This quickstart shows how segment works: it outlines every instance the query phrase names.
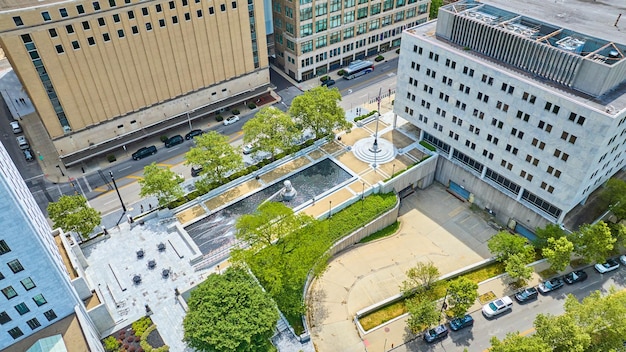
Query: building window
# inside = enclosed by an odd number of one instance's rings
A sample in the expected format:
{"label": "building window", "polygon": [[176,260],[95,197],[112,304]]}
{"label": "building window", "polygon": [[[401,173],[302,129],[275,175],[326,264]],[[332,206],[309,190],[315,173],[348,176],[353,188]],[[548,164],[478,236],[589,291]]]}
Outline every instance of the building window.
{"label": "building window", "polygon": [[98,22],[99,26],[105,26],[105,22],[104,18],[100,17],[102,18],[98,18]]}
{"label": "building window", "polygon": [[[5,240],[0,240],[0,255],[5,254],[11,251],[10,247],[7,244]],[[55,37],[56,35],[56,30],[55,32]],[[51,33],[52,35],[52,32]]]}
{"label": "building window", "polygon": [[166,25],[165,21],[164,19],[160,19],[159,22],[159,26],[161,27],[165,27]]}
{"label": "building window", "polygon": [[83,14],[85,11],[83,5],[77,5],[76,7],[78,14]]}
{"label": "building window", "polygon": [[209,7],[208,10],[210,15],[213,15],[214,13],[214,7]]}
{"label": "building window", "polygon": [[[52,28],[51,28],[47,31],[49,31],[50,37],[52,37],[53,38],[58,36],[57,31],[56,33],[56,29]],[[5,253],[0,253],[0,254],[4,254]],[[4,242],[3,240],[2,242]]]}
{"label": "building window", "polygon": [[41,14],[44,21],[50,21],[51,19],[49,12],[45,11],[46,12],[42,12]]}
{"label": "building window", "polygon": [[44,316],[46,317],[48,321],[51,321],[57,318],[57,316],[53,310],[52,309],[45,312],[44,311]]}
{"label": "building window", "polygon": [[10,321],[12,320],[8,314],[7,315],[6,311],[4,311],[0,313],[0,324],[5,324]]}
{"label": "building window", "polygon": [[169,9],[175,9],[175,3],[174,1],[170,1],[169,4]]}
{"label": "building window", "polygon": [[115,23],[119,23],[120,21],[120,15],[118,14],[114,14],[113,17]]}
{"label": "building window", "polygon": [[186,21],[190,21],[190,13],[185,13],[184,16]]}
{"label": "building window", "polygon": [[236,1],[232,1],[231,4],[232,9],[236,9],[237,8],[237,4]]}
{"label": "building window", "polygon": [[203,16],[202,11],[203,10],[197,10],[197,17],[200,18]]}
{"label": "building window", "polygon": [[134,34],[138,34],[138,27],[136,26],[132,26],[131,29],[132,33]]}
{"label": "building window", "polygon": [[7,299],[10,299],[16,297],[17,295],[16,291],[14,290],[12,286],[7,286],[9,287],[4,288],[1,290]]}
{"label": "building window", "polygon": [[124,30],[122,29],[120,29],[116,32],[118,33],[118,37],[120,38],[124,38],[125,36]]}
{"label": "building window", "polygon": [[100,6],[99,2],[95,1],[97,2],[93,2],[92,4],[94,9],[94,11],[99,11],[101,9]]}
{"label": "building window", "polygon": [[14,272],[12,273],[17,273],[24,270],[24,269],[19,260],[15,259],[7,263],[7,264],[11,269]]}
{"label": "building window", "polygon": [[60,54],[64,53],[64,50],[62,45],[56,45],[55,48],[58,54]]}
{"label": "building window", "polygon": [[41,325],[37,319],[35,318],[34,318],[27,321],[28,326],[33,330],[41,326]]}
{"label": "building window", "polygon": [[162,12],[162,8],[161,4],[156,4],[158,5],[155,5],[156,12],[158,13]]}
{"label": "building window", "polygon": [[88,40],[88,44],[91,46],[95,45],[95,39],[92,37],[88,37],[87,40]]}
{"label": "building window", "polygon": [[22,26],[24,24],[20,16],[14,16],[13,19],[16,26]]}
{"label": "building window", "polygon": [[173,24],[177,24],[178,22],[177,16],[172,16],[172,22]]}
{"label": "building window", "polygon": [[47,303],[47,302],[43,295],[41,294],[39,294],[34,297],[33,296],[33,301],[38,305],[36,306],[41,306]]}
{"label": "building window", "polygon": [[8,332],[15,340],[23,335],[23,333],[19,327],[15,327],[15,328],[9,330]]}
{"label": "building window", "polygon": [[128,11],[127,13],[129,20],[133,19],[135,18],[134,11]]}
{"label": "building window", "polygon": [[109,0],[109,3],[110,7],[115,7],[116,5],[116,4],[115,0]]}
{"label": "building window", "polygon": [[72,41],[72,43],[71,43],[74,50],[80,49],[80,46],[78,41]]}
{"label": "building window", "polygon": [[148,14],[148,8],[145,7],[141,9],[142,13],[143,16],[147,16]]}
{"label": "building window", "polygon": [[82,24],[84,30],[89,30],[90,28],[89,22],[87,21],[83,21]]}
{"label": "building window", "polygon": [[226,11],[226,7],[225,4],[221,4],[220,6],[220,10],[223,12]]}
{"label": "building window", "polygon": [[69,34],[73,34],[74,32],[73,26],[71,25],[67,25],[66,28],[67,33]]}
{"label": "building window", "polygon": [[103,39],[105,42],[109,42],[110,40],[110,35],[107,33],[103,33]]}
{"label": "building window", "polygon": [[68,17],[68,13],[66,9],[64,8],[60,8],[62,9],[59,9],[60,16],[63,18]]}
{"label": "building window", "polygon": [[30,310],[26,304],[22,302],[22,303],[19,304],[15,306],[15,308],[20,315],[23,315],[29,312],[30,312]]}
{"label": "building window", "polygon": [[152,26],[151,23],[147,22],[149,23],[146,23],[146,29],[147,31],[151,31],[152,30]]}

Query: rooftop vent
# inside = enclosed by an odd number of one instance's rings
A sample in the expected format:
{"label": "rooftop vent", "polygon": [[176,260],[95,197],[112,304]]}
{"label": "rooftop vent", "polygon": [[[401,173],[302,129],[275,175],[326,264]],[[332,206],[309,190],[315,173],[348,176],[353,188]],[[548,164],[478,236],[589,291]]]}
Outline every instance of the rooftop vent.
{"label": "rooftop vent", "polygon": [[573,52],[579,54],[581,53],[585,42],[584,40],[569,36],[561,39],[556,42],[556,45],[560,48],[567,51]]}

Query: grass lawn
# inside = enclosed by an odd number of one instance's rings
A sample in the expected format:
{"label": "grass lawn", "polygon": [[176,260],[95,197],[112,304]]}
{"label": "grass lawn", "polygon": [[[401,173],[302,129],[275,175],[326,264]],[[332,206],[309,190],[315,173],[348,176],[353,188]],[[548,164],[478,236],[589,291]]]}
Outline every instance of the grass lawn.
{"label": "grass lawn", "polygon": [[394,234],[398,231],[400,223],[397,220],[396,222],[383,229],[380,230],[362,239],[359,243],[365,243],[382,238],[393,235]]}

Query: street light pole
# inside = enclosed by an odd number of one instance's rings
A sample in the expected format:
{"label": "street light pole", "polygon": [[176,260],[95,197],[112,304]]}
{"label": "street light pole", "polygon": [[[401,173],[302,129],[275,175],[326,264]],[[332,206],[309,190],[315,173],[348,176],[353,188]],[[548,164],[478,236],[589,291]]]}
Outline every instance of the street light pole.
{"label": "street light pole", "polygon": [[126,206],[125,206],[120,194],[119,190],[117,186],[113,175],[111,171],[109,171],[110,176],[113,184],[116,191],[122,207],[124,213],[127,211]]}
{"label": "street light pole", "polygon": [[332,202],[333,201],[329,200],[329,215],[328,217],[330,218],[332,214]]}
{"label": "street light pole", "polygon": [[187,102],[186,107],[187,105],[187,111],[186,113],[189,126],[191,132],[192,128],[192,124],[190,118],[190,112],[189,108],[190,106]]}

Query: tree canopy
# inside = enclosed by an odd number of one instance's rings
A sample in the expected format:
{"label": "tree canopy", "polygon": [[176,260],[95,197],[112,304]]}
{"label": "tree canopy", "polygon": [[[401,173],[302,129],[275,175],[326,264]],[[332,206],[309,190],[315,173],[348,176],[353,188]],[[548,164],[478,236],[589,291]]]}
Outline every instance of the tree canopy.
{"label": "tree canopy", "polygon": [[160,206],[165,206],[170,202],[183,196],[184,194],[183,190],[180,184],[183,180],[182,178],[168,168],[162,168],[153,163],[144,167],[143,178],[138,181],[141,187],[140,192],[141,197],[152,195],[156,197]]}
{"label": "tree canopy", "polygon": [[449,309],[452,313],[454,317],[463,317],[474,303],[478,297],[478,284],[463,276],[451,281],[448,288],[448,299]]}
{"label": "tree canopy", "polygon": [[269,340],[272,335],[279,316],[278,312],[272,300],[261,288],[246,271],[240,268],[228,268],[222,275],[212,274],[192,292],[188,304],[189,309],[183,321],[184,339],[189,346],[199,351],[208,352],[220,352],[224,351],[243,352],[270,351],[274,349]]}
{"label": "tree canopy", "polygon": [[552,237],[547,239],[547,244],[542,250],[542,254],[546,259],[552,269],[556,271],[562,271],[569,265],[571,256],[574,249],[574,244],[565,237],[553,238]]}
{"label": "tree canopy", "polygon": [[200,174],[203,178],[204,182],[209,183],[220,182],[229,174],[243,167],[243,157],[238,149],[230,145],[228,137],[221,134],[215,131],[211,131],[200,136],[194,137],[195,146],[188,151],[185,156],[186,159],[185,164],[190,165],[194,165],[202,167]]}
{"label": "tree canopy", "polygon": [[87,203],[87,199],[82,195],[64,195],[56,202],[49,203],[47,209],[48,214],[53,223],[53,227],[58,227],[66,231],[73,231],[77,233],[83,238],[87,238],[92,231],[101,223],[101,216],[100,212],[90,207]]}
{"label": "tree canopy", "polygon": [[612,235],[610,229],[604,221],[600,221],[592,225],[590,224],[585,224],[580,227],[579,230],[573,233],[569,237],[570,241],[574,244],[574,252],[582,256],[585,261],[590,262],[604,262],[611,252],[612,251],[617,240]]}
{"label": "tree canopy", "polygon": [[626,218],[626,181],[616,178],[612,178],[607,181],[605,188],[600,195],[600,198],[603,202],[605,207],[610,208],[613,213],[618,219],[622,219]]}
{"label": "tree canopy", "polygon": [[407,322],[408,326],[413,333],[417,333],[440,322],[440,313],[437,308],[435,302],[426,299],[422,300],[418,300],[417,297],[406,301],[407,309],[409,313],[409,318]]}
{"label": "tree canopy", "polygon": [[265,107],[256,113],[255,117],[249,120],[244,124],[242,129],[244,133],[244,143],[254,143],[257,152],[266,152],[275,155],[280,151],[284,151],[290,148],[301,136],[301,132],[297,127],[295,123],[289,115],[274,107]]}
{"label": "tree canopy", "polygon": [[537,228],[535,231],[537,238],[534,243],[536,247],[540,248],[544,248],[548,243],[548,239],[553,238],[555,239],[566,236],[566,232],[557,224],[549,224],[542,228]]}
{"label": "tree canopy", "polygon": [[426,290],[430,288],[430,287],[440,275],[438,268],[431,262],[418,262],[415,266],[406,271],[407,279],[402,284],[401,289],[405,295],[409,295],[415,291]]}
{"label": "tree canopy", "polygon": [[520,236],[512,234],[506,231],[502,231],[493,236],[488,242],[488,247],[491,253],[495,255],[497,260],[501,262],[505,262],[513,255],[522,255],[524,259],[528,259],[527,263],[532,259],[534,250],[532,245],[530,245],[526,239]]}
{"label": "tree canopy", "polygon": [[293,99],[289,112],[300,126],[304,130],[308,129],[312,130],[317,138],[332,134],[334,130],[342,130],[349,131],[351,127],[351,123],[346,120],[344,111],[337,102],[341,101],[341,94],[336,88],[330,89],[324,86],[318,86]]}

